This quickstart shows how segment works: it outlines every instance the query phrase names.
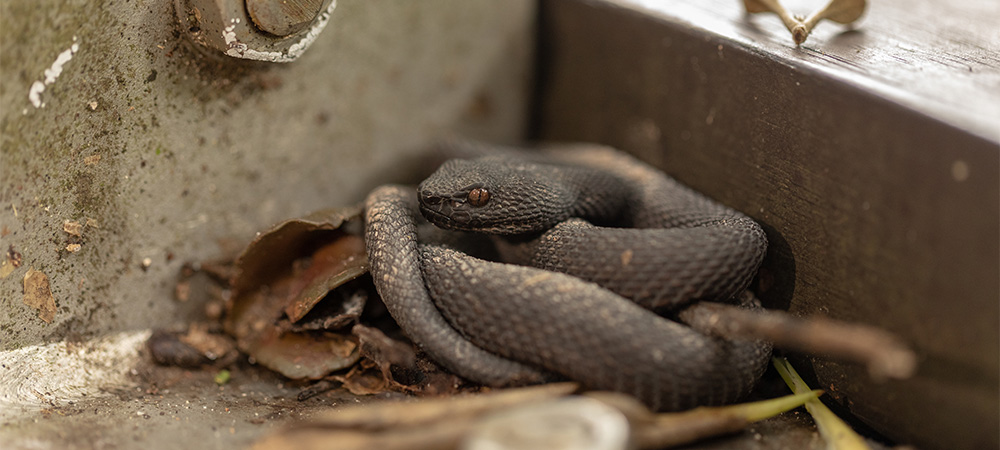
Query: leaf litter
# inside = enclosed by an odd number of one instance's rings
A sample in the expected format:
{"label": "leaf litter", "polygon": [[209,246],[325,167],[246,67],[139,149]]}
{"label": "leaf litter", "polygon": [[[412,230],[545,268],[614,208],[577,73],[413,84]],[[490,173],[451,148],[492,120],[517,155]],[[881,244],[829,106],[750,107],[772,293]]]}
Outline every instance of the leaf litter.
{"label": "leaf litter", "polygon": [[404,392],[417,395],[449,395],[470,387],[464,380],[444,371],[419,352],[414,344],[404,337],[378,297],[370,278],[361,225],[361,207],[325,209],[303,217],[287,220],[258,235],[240,254],[231,260],[185,264],[175,288],[175,299],[188,303],[199,287],[193,280],[199,273],[215,283],[207,288],[212,299],[205,307],[223,303],[222,312],[212,314],[217,321],[215,327],[194,323],[186,330],[158,330],[147,343],[154,360],[160,364],[187,367],[223,367],[235,361],[214,355],[222,350],[209,351],[204,343],[218,338],[229,342],[235,354],[243,353],[251,361],[292,379],[312,383],[298,397],[304,399],[341,386],[355,395],[371,395],[389,392]]}

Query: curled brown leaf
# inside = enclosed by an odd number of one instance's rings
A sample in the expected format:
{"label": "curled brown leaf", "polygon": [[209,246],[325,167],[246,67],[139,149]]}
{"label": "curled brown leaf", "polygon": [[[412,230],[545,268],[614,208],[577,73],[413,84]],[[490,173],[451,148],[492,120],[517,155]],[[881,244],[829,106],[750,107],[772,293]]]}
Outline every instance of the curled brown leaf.
{"label": "curled brown leaf", "polygon": [[[304,327],[294,328],[294,322],[300,321],[322,301],[344,301],[345,296],[328,296],[329,292],[367,273],[367,261],[363,240],[360,236],[360,207],[349,207],[321,211],[304,217],[287,220],[260,235],[237,257],[232,272],[231,284],[233,291],[229,303],[225,329],[236,338],[238,347],[257,362],[290,378],[299,379],[319,379],[334,371],[349,367],[359,361],[358,339],[346,332],[302,331]],[[339,320],[345,325],[358,318],[360,308],[355,305],[337,305],[353,311],[346,319],[334,318],[328,325],[336,325]]]}

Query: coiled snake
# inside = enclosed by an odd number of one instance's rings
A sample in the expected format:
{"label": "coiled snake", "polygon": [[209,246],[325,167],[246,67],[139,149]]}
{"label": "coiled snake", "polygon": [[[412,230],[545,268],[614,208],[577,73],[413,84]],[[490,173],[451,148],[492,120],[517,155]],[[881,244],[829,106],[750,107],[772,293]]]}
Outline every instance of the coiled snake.
{"label": "coiled snake", "polygon": [[[539,151],[491,149],[485,157],[449,160],[418,187],[418,196],[409,188],[385,185],[372,192],[366,201],[366,237],[372,276],[387,307],[406,334],[434,359],[448,369],[471,380],[494,386],[524,384],[560,377],[577,380],[589,388],[615,390],[633,395],[657,410],[670,410],[731,402],[748,392],[764,370],[771,346],[761,341],[727,340],[708,336],[667,317],[696,301],[734,301],[754,276],[767,246],[764,232],[754,221],[687,188],[649,166],[615,150],[599,146],[575,145]],[[432,223],[443,229],[493,234],[503,263],[476,258],[458,250],[467,237],[435,238],[436,242],[418,241],[417,197],[420,211]]]}

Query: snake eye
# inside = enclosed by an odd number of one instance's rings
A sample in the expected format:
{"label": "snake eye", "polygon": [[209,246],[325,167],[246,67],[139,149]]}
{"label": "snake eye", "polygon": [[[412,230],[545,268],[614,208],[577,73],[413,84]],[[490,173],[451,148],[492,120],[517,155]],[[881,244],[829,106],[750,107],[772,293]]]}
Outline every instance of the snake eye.
{"label": "snake eye", "polygon": [[471,205],[476,207],[480,207],[485,205],[488,201],[490,197],[489,191],[485,188],[480,188],[471,189],[468,195],[468,200]]}

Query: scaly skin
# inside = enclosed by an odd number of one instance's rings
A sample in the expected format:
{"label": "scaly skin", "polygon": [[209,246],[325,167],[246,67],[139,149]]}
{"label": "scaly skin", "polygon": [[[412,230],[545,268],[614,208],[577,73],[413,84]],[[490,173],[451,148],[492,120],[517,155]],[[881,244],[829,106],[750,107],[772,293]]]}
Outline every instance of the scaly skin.
{"label": "scaly skin", "polygon": [[406,334],[432,358],[451,371],[483,384],[494,385],[517,385],[541,382],[546,379],[539,371],[489,353],[470,343],[452,328],[439,313],[428,296],[419,264],[417,249],[417,223],[413,215],[414,194],[412,190],[399,186],[382,186],[371,192],[366,200],[365,223],[365,238],[371,273],[377,289],[390,313]]}
{"label": "scaly skin", "polygon": [[[771,349],[767,343],[713,339],[638,306],[664,311],[699,300],[728,300],[746,288],[767,247],[763,232],[755,222],[682,186],[661,173],[619,152],[599,147],[580,146],[535,153],[506,149],[474,161],[449,161],[419,187],[420,209],[428,220],[444,228],[507,235],[511,240],[501,246],[507,256],[538,268],[486,262],[437,245],[417,245],[407,230],[384,225],[392,217],[413,216],[409,205],[399,204],[388,210],[370,197],[368,235],[373,274],[381,295],[403,329],[421,346],[442,349],[431,356],[460,375],[495,386],[526,378],[522,375],[481,376],[514,360],[574,379],[592,388],[617,390],[634,395],[656,409],[676,410],[701,405],[732,402],[749,391],[765,367]],[[428,321],[396,317],[396,293],[428,303],[426,288],[443,317]],[[452,351],[455,344],[503,356],[499,363],[469,356],[467,351]],[[472,206],[466,201],[477,187],[490,193],[484,205]],[[424,277],[411,276],[418,266]],[[409,275],[399,278],[401,264]],[[438,335],[454,335],[446,343]],[[629,296],[635,304],[615,293]],[[473,195],[482,200],[482,190]]]}

